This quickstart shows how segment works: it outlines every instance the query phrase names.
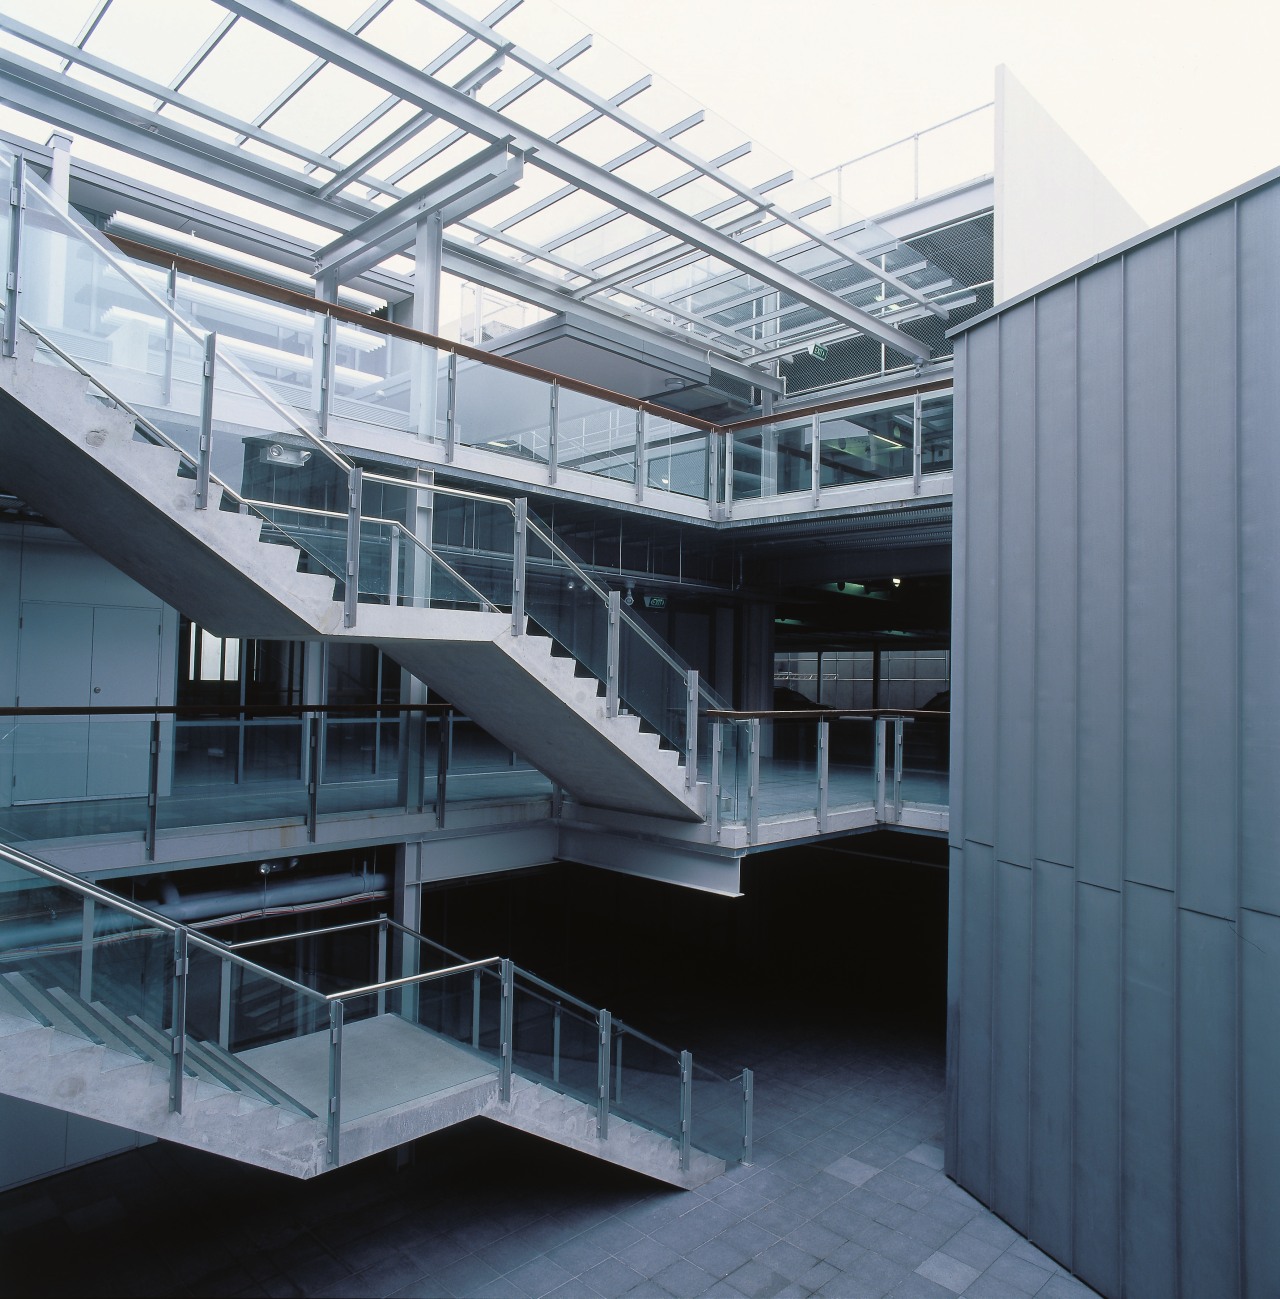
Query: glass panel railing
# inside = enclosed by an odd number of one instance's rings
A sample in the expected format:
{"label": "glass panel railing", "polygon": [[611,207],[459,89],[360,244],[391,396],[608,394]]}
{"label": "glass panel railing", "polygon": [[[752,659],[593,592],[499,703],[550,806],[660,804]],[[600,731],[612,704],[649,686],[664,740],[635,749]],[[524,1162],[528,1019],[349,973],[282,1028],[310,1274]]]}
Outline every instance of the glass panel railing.
{"label": "glass panel railing", "polygon": [[829,722],[828,808],[832,810],[866,805],[875,802],[875,721],[868,717],[836,717]]}
{"label": "glass panel railing", "polygon": [[515,517],[512,509],[507,503],[438,494],[434,498],[431,549],[472,592],[468,598],[474,601],[477,592],[498,609],[510,610],[512,598],[515,540]]}
{"label": "glass panel railing", "polygon": [[678,1137],[680,1132],[681,1078],[679,1054],[616,1020],[613,1024],[611,1050],[610,1107],[612,1112],[666,1136]]}
{"label": "glass panel railing", "polygon": [[762,819],[791,816],[801,813],[816,815],[819,797],[819,722],[812,718],[765,718],[760,723],[760,782],[758,816]]}
{"label": "glass panel railing", "polygon": [[451,730],[451,741],[447,755],[447,799],[450,804],[490,799],[548,795],[551,790],[551,782],[511,750],[503,746],[485,731],[467,718],[455,717]]}
{"label": "glass panel railing", "polygon": [[495,1068],[499,1064],[501,1053],[501,1027],[502,987],[496,963],[492,966],[454,973],[413,985],[400,993],[399,1014],[418,1026],[468,1048]]}
{"label": "glass panel railing", "polygon": [[903,723],[901,797],[904,803],[921,804],[946,808],[949,800],[950,713],[933,715],[917,712]]}
{"label": "glass panel railing", "polygon": [[597,1101],[598,1091],[599,1028],[596,1020],[583,1009],[549,993],[518,970],[513,976],[513,1069],[593,1106]]}
{"label": "glass panel railing", "polygon": [[[296,717],[256,717],[250,713],[241,718],[179,718],[172,720],[171,758],[162,763],[161,771],[172,774],[167,786],[163,781],[158,792],[157,823],[160,829],[286,818],[305,819],[308,813],[309,728],[319,723]],[[162,739],[162,757],[168,748]]]}
{"label": "glass panel railing", "polygon": [[820,416],[820,486],[831,487],[887,478],[911,477],[912,469],[914,411],[911,401],[870,410],[865,407]]}
{"label": "glass panel railing", "polygon": [[921,420],[921,473],[943,472],[953,470],[953,396],[926,398],[922,401]]}
{"label": "glass panel railing", "polygon": [[545,465],[550,457],[551,383],[489,365],[460,360],[457,364],[454,404],[454,438],[457,445],[468,446]]}
{"label": "glass panel railing", "polygon": [[396,806],[399,774],[398,750],[399,722],[395,715],[353,713],[348,715],[330,713],[316,720],[323,734],[319,764],[321,776],[317,792],[317,811],[321,814],[387,808]]}
{"label": "glass panel railing", "polygon": [[645,425],[645,484],[649,488],[703,500],[709,499],[709,434],[648,412]]}
{"label": "glass panel railing", "polygon": [[619,620],[619,696],[629,710],[634,712],[676,750],[684,753],[687,741],[687,688],[685,675],[672,665],[665,651],[637,624],[624,617]]}
{"label": "glass panel railing", "polygon": [[812,490],[812,422],[807,418],[797,422],[772,424],[734,434],[733,464],[734,468],[733,499],[755,499]]}
{"label": "glass panel railing", "polygon": [[635,459],[637,435],[637,413],[634,409],[617,405],[599,397],[561,388],[558,392],[557,443],[557,460],[559,468],[576,470],[627,483],[635,482]]}
{"label": "glass panel railing", "polygon": [[527,615],[536,628],[548,635],[602,684],[607,681],[609,665],[608,648],[609,629],[607,595],[597,583],[586,578],[575,564],[571,563],[541,528],[530,524],[528,531],[528,571],[525,606]]}
{"label": "glass panel railing", "polygon": [[727,1079],[694,1063],[691,1090],[690,1140],[693,1146],[734,1164],[744,1158],[744,1134],[745,1112],[742,1077]]}

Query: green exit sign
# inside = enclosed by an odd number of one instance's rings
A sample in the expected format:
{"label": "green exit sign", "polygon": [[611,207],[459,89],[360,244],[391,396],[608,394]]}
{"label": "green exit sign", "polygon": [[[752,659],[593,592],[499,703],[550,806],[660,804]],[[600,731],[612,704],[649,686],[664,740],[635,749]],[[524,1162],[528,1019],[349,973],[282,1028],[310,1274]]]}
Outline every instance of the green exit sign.
{"label": "green exit sign", "polygon": [[647,609],[652,609],[659,610],[667,608],[667,597],[660,595],[646,595],[644,598],[644,604]]}
{"label": "green exit sign", "polygon": [[818,360],[825,360],[828,358],[829,350],[825,345],[815,343],[808,346],[808,351],[811,356]]}

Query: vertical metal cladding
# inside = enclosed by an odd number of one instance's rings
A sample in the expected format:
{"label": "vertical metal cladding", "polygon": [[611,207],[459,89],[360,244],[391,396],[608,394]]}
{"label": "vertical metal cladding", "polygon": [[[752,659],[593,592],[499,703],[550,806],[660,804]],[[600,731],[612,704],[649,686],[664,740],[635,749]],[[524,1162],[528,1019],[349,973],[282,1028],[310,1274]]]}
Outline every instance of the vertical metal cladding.
{"label": "vertical metal cladding", "polygon": [[976,324],[957,339],[956,755],[963,781],[953,786],[949,1172],[1049,1253],[1108,1296],[1231,1299],[1280,1294],[1280,1253],[1271,1241],[1280,1195],[1280,685],[1273,665],[1280,638],[1280,364],[1280,174],[1274,173]]}

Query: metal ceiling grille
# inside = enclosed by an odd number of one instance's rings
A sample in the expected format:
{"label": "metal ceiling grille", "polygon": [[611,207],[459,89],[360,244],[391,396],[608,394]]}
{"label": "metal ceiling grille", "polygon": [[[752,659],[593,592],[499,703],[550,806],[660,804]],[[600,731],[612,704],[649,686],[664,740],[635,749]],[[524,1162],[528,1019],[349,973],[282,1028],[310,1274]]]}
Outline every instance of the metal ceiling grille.
{"label": "metal ceiling grille", "polygon": [[0,103],[164,169],[176,189],[181,175],[287,216],[288,232],[314,241],[323,266],[337,273],[357,263],[411,273],[414,211],[430,200],[444,214],[446,267],[454,274],[546,309],[625,320],[705,347],[738,375],[828,337],[859,336],[926,361],[929,347],[897,331],[902,322],[928,319],[943,324],[961,284],[917,246],[906,247],[728,126],[545,0],[221,0],[64,0],[55,6],[0,0]]}

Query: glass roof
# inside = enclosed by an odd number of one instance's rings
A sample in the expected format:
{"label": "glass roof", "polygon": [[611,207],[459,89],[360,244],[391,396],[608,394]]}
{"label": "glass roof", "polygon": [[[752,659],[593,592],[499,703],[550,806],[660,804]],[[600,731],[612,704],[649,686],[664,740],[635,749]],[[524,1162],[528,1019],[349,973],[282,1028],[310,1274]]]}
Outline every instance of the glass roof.
{"label": "glass roof", "polygon": [[[960,285],[810,180],[545,0],[130,0],[0,0],[0,103],[166,170],[169,190],[209,201],[209,185],[323,231],[348,232],[412,195],[430,199],[505,143],[507,157],[524,159],[518,185],[475,188],[476,202],[444,207],[450,271],[541,307],[628,318],[745,364],[773,359],[827,338],[863,333],[892,344],[898,322],[945,314]],[[412,226],[377,244],[383,266],[402,270],[413,243]],[[914,338],[901,349],[924,360]]]}

